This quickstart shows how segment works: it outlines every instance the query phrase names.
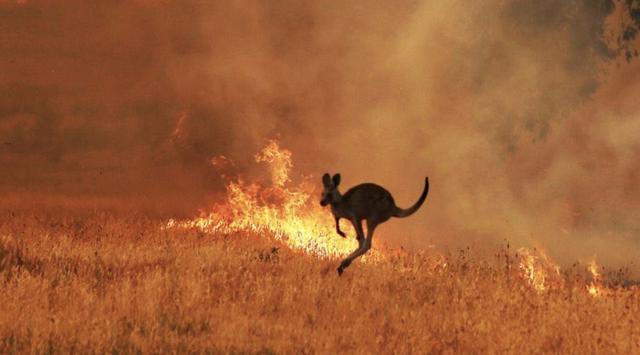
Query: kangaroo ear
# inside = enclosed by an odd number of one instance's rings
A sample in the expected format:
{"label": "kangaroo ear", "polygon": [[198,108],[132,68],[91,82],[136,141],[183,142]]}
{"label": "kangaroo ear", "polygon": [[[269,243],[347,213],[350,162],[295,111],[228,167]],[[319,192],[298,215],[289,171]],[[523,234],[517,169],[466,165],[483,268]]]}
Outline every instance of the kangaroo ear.
{"label": "kangaroo ear", "polygon": [[336,188],[339,184],[341,180],[341,175],[338,173],[333,176],[333,183]]}
{"label": "kangaroo ear", "polygon": [[329,186],[331,183],[331,178],[330,174],[326,173],[325,173],[322,178],[322,181],[325,186]]}

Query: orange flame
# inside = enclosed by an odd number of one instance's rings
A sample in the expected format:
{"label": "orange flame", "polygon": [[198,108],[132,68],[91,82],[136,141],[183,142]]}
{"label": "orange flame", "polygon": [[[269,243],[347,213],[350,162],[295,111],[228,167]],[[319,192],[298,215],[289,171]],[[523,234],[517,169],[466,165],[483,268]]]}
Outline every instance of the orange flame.
{"label": "orange flame", "polygon": [[601,280],[601,276],[598,270],[598,266],[594,257],[589,263],[587,268],[592,276],[592,281],[586,286],[587,290],[592,297],[597,297],[603,294],[603,290]]}
{"label": "orange flame", "polygon": [[271,164],[271,176],[273,185],[283,189],[286,182],[289,181],[289,173],[293,165],[291,157],[292,156],[291,152],[285,149],[280,149],[279,145],[276,141],[272,140],[260,152],[255,155],[256,162],[266,162]]}
{"label": "orange flame", "polygon": [[[553,287],[559,287],[561,288],[565,286],[564,281],[560,273],[560,267],[552,261],[546,253],[538,248],[533,250],[523,247],[518,250],[521,260],[519,266],[522,276],[537,292],[543,292],[548,290]],[[602,277],[599,271],[599,268],[594,257],[587,265],[587,269],[591,275],[591,281],[584,286],[590,295],[594,297],[603,296],[608,292],[602,281]]]}
{"label": "orange flame", "polygon": [[[207,232],[227,234],[238,232],[253,232],[271,235],[294,249],[298,249],[319,256],[344,256],[356,248],[355,238],[341,238],[335,232],[334,222],[329,213],[320,207],[319,202],[310,197],[318,195],[308,177],[297,185],[291,184],[290,173],[293,166],[291,152],[280,147],[278,141],[272,140],[254,157],[257,163],[265,162],[270,166],[271,184],[264,186],[256,181],[248,183],[239,177],[229,180],[226,187],[227,193],[226,199],[223,203],[215,204],[209,212],[204,212],[197,218],[185,221],[169,220],[167,227],[177,227],[197,228]],[[224,157],[212,158],[212,165],[233,164],[230,160]]]}
{"label": "orange flame", "polygon": [[524,278],[536,291],[541,292],[547,291],[551,283],[560,279],[560,267],[553,262],[551,260],[544,251],[537,249],[532,250],[522,247],[517,251],[521,258],[519,266],[520,269]]}

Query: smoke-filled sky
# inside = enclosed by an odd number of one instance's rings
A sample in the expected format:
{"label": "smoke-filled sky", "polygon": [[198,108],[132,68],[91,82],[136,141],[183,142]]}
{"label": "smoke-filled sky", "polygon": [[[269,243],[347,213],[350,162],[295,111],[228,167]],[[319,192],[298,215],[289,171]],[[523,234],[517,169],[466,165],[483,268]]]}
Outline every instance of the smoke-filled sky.
{"label": "smoke-filled sky", "polygon": [[0,194],[14,194],[108,197],[129,201],[152,200],[169,209],[194,211],[224,184],[208,160],[217,155],[229,156],[250,174],[254,154],[269,138],[277,138],[292,151],[297,171],[319,177],[326,171],[342,173],[344,188],[369,180],[389,188],[400,206],[410,206],[420,194],[424,175],[430,176],[432,190],[421,212],[409,219],[391,222],[378,231],[381,237],[420,246],[432,243],[458,245],[509,240],[516,245],[538,245],[567,260],[591,257],[613,261],[636,261],[640,255],[640,142],[639,66],[636,61],[620,61],[614,54],[614,37],[624,12],[610,7],[609,1],[566,0],[414,1],[124,1],[2,1],[0,7]]}

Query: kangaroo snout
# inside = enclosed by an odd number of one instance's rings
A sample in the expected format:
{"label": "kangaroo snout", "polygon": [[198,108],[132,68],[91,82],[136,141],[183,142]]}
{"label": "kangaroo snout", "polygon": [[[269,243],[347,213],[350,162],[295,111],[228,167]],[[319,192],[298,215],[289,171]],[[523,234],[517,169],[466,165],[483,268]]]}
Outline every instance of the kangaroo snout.
{"label": "kangaroo snout", "polygon": [[330,197],[332,196],[328,193],[327,193],[326,189],[324,190],[321,196],[320,203],[320,205],[324,207],[331,203]]}

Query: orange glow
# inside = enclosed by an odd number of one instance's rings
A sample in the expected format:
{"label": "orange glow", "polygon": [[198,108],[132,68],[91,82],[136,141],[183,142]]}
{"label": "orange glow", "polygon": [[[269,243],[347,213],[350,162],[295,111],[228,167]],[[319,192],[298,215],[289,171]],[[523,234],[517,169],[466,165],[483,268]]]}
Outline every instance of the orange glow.
{"label": "orange glow", "polygon": [[[239,177],[228,179],[226,200],[221,203],[214,204],[211,210],[202,212],[200,216],[191,220],[183,221],[170,220],[166,227],[194,227],[207,232],[227,234],[241,232],[266,233],[285,243],[291,248],[301,250],[319,256],[339,256],[348,254],[356,248],[355,238],[351,237],[344,239],[336,234],[333,220],[327,210],[323,210],[315,198],[320,192],[315,190],[315,184],[307,178],[296,184],[291,182],[290,172],[293,167],[292,155],[289,150],[281,148],[277,141],[271,140],[263,149],[254,156],[256,163],[267,163],[271,177],[270,184],[266,185],[256,181],[248,182]],[[234,165],[232,161],[225,157],[217,157],[210,160],[215,167]],[[353,231],[348,229],[347,233],[352,235]]]}
{"label": "orange glow", "polygon": [[173,131],[172,130],[171,136],[172,140],[177,140],[181,138],[182,138],[183,132],[184,121],[186,120],[187,116],[187,112],[182,112],[180,115],[176,124]]}
{"label": "orange glow", "polygon": [[592,280],[586,287],[590,295],[594,297],[597,297],[603,294],[603,288],[601,282],[601,276],[598,270],[598,266],[594,258],[590,262],[587,269],[588,269],[592,276]]}
{"label": "orange glow", "polygon": [[548,290],[550,284],[560,280],[560,271],[559,266],[550,260],[550,259],[544,251],[537,249],[533,250],[523,247],[518,250],[518,253],[521,257],[519,268],[523,277],[536,291],[541,292]]}

